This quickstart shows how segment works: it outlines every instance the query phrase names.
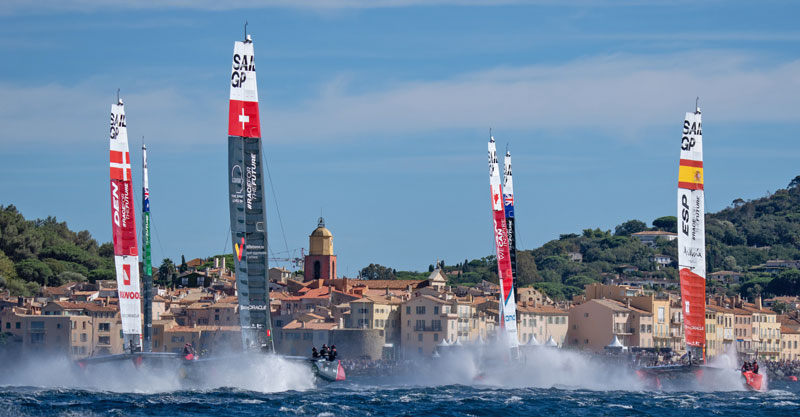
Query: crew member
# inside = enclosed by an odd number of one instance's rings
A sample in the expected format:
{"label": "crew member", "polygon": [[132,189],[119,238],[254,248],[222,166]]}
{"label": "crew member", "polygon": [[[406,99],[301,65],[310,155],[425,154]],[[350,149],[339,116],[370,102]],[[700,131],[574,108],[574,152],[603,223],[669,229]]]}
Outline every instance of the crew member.
{"label": "crew member", "polygon": [[330,351],[328,359],[329,361],[333,361],[336,359],[337,355],[337,351],[335,345],[332,345]]}
{"label": "crew member", "polygon": [[320,356],[325,359],[327,359],[329,354],[329,349],[327,345],[328,344],[323,344],[323,345],[320,351]]}
{"label": "crew member", "polygon": [[753,363],[753,373],[758,374],[759,366],[756,360],[754,360]]}
{"label": "crew member", "polygon": [[320,355],[316,348],[317,347],[312,347],[312,358],[316,358],[315,359],[320,357]]}

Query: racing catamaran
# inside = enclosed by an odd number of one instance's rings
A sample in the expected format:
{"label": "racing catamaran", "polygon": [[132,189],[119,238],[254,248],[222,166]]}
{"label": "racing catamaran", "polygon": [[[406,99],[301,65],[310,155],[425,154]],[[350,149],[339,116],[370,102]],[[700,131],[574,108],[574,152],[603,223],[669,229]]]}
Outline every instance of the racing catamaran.
{"label": "racing catamaran", "polygon": [[[678,365],[644,367],[640,375],[649,375],[657,385],[661,385],[661,377],[677,377],[688,373],[701,383],[707,378],[712,379],[713,375],[731,370],[707,366],[705,353],[706,343],[705,311],[706,269],[703,151],[702,140],[702,124],[700,108],[697,104],[694,113],[686,112],[680,145],[679,174],[677,200],[677,229],[678,258],[684,333],[684,337],[687,351],[684,364]],[[762,375],[750,374],[744,374],[744,382],[749,389],[762,390]]]}
{"label": "racing catamaran", "polygon": [[[504,206],[504,201],[500,179],[495,139],[490,135],[488,149],[491,201],[498,273],[500,288],[500,337],[515,354],[519,344],[517,335],[516,306],[513,277],[509,246],[509,238]],[[510,194],[511,198],[513,215],[513,194]],[[510,158],[508,162],[510,175]]]}
{"label": "racing catamaran", "polygon": [[[262,162],[262,148],[253,42],[250,35],[245,34],[244,41],[235,41],[230,82],[228,137],[228,194],[237,291],[238,295],[240,326],[242,334],[242,346],[245,354],[276,354],[271,327],[269,300],[266,214]],[[314,374],[328,381],[340,381],[345,379],[345,372],[340,360],[329,361],[325,359],[282,356],[285,359],[308,362]],[[210,367],[215,363],[232,361],[231,357],[213,357],[186,361],[185,373],[190,379],[200,364],[206,363]]]}
{"label": "racing catamaran", "polygon": [[134,200],[131,175],[131,163],[128,144],[126,117],[122,99],[118,98],[117,103],[111,106],[110,129],[110,175],[113,242],[118,294],[124,344],[132,353],[141,350],[141,337],[142,331],[140,282],[139,278],[137,234],[134,213]]}

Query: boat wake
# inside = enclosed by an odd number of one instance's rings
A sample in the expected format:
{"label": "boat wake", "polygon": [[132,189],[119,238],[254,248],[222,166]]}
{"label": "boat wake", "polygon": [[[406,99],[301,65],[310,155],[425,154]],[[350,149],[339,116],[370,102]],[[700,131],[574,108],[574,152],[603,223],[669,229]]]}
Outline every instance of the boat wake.
{"label": "boat wake", "polygon": [[92,391],[124,393],[160,393],[185,390],[211,390],[223,388],[230,388],[265,393],[273,393],[293,390],[301,391],[315,388],[315,379],[309,367],[305,364],[284,359],[277,356],[258,355],[238,358],[233,366],[226,362],[224,366],[214,367],[204,371],[199,378],[188,380],[182,377],[181,368],[182,364],[178,361],[167,361],[152,365],[144,364],[138,367],[131,361],[108,362],[89,366],[84,369],[77,367],[74,362],[66,358],[46,358],[40,357],[11,365],[7,365],[0,377],[0,386],[25,386],[46,389],[78,389]]}

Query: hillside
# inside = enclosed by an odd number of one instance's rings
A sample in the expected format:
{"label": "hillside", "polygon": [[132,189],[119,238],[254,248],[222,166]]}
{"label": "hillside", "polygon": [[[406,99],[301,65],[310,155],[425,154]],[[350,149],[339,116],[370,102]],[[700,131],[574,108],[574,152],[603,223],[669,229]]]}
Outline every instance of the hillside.
{"label": "hillside", "polygon": [[[520,250],[517,255],[518,277],[521,286],[535,286],[554,298],[568,298],[583,291],[584,285],[618,276],[676,280],[677,242],[658,239],[654,248],[644,245],[630,234],[647,230],[675,231],[677,221],[673,215],[653,219],[650,226],[639,220],[631,220],[617,226],[613,230],[587,229],[579,233],[565,234],[533,250]],[[800,272],[792,270],[773,276],[757,268],[770,259],[800,259],[800,175],[786,187],[766,197],[747,201],[736,198],[728,208],[706,215],[708,272],[727,270],[745,273],[745,283],[720,287],[710,282],[708,290],[750,296],[759,293],[781,295],[800,294]],[[34,295],[42,285],[55,286],[68,282],[114,278],[113,247],[111,243],[98,244],[88,231],[74,232],[53,217],[28,221],[13,205],[0,206],[0,290],[8,289],[13,294]],[[483,280],[497,282],[496,267],[494,255],[449,265],[441,261],[452,285],[474,285]],[[425,279],[427,272],[400,271],[372,263],[361,271],[362,278],[371,279]],[[175,275],[177,267],[167,258],[160,268],[165,276]],[[669,256],[674,262],[659,269],[653,259],[656,254]],[[232,255],[228,254],[228,262],[232,265]]]}
{"label": "hillside", "polygon": [[[631,220],[617,226],[613,230],[587,229],[578,234],[564,234],[536,249],[517,251],[517,276],[521,286],[534,286],[557,298],[568,298],[583,291],[584,284],[603,281],[628,269],[625,275],[631,277],[663,278],[677,280],[677,242],[658,239],[655,248],[650,248],[629,235],[646,230],[676,231],[676,219],[673,215],[653,219],[651,228],[641,220]],[[755,268],[771,259],[800,259],[800,175],[790,182],[788,187],[768,196],[754,200],[735,199],[727,209],[706,215],[708,273],[727,269],[745,273],[746,283],[719,288],[709,281],[709,290],[751,296],[756,293],[775,294],[800,294],[800,278],[794,278],[793,272],[787,272],[770,287],[774,277]],[[453,284],[473,285],[483,279],[496,282],[496,263],[493,255],[479,259],[469,260],[445,267]],[[658,254],[671,256],[673,263],[657,271],[653,257]],[[570,261],[570,253],[581,255],[582,262]]]}
{"label": "hillside", "polygon": [[6,207],[0,206],[0,290],[9,289],[13,295],[23,295],[30,296],[38,293],[41,286],[57,286],[70,281],[81,281],[114,278],[113,247],[111,243],[99,245],[88,231],[72,232],[64,222],[58,222],[54,216],[45,219],[27,220],[12,204]]}

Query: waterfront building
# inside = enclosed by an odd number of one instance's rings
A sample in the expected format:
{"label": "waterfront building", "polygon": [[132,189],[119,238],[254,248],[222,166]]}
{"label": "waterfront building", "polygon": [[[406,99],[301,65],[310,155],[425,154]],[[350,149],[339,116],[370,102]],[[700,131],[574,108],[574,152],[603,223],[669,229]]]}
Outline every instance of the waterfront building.
{"label": "waterfront building", "polygon": [[782,324],[781,329],[781,350],[780,359],[790,361],[800,360],[800,327]]}
{"label": "waterfront building", "polygon": [[552,337],[555,342],[558,346],[564,346],[569,325],[568,317],[570,312],[551,306],[532,305],[525,302],[517,305],[517,320],[519,340],[520,344],[526,344],[534,337],[540,344],[544,343]]}

